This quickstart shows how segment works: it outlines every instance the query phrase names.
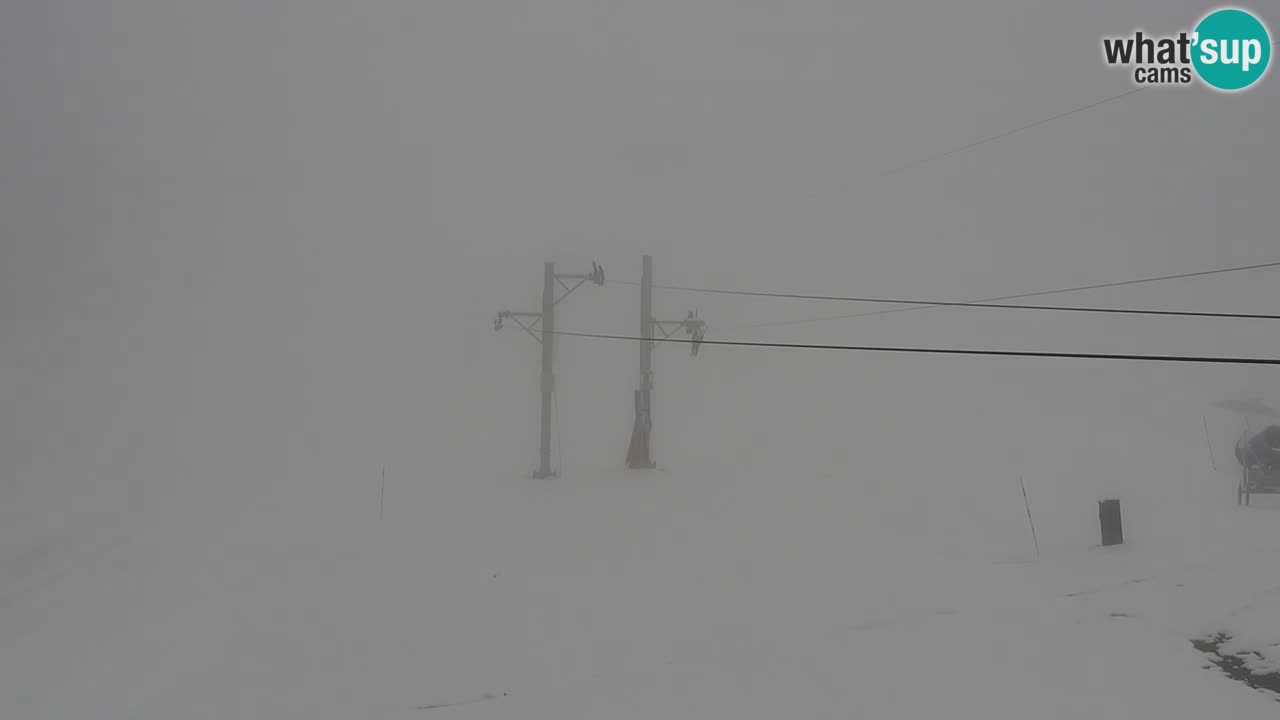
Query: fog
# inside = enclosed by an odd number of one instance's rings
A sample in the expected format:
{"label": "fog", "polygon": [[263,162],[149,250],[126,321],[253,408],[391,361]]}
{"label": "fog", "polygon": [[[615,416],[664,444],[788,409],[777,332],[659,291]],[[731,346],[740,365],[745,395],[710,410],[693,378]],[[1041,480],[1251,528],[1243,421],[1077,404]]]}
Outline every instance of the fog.
{"label": "fog", "polygon": [[[757,706],[653,689],[671,704],[649,707],[625,679],[586,702],[582,685],[597,660],[641,663],[622,648],[687,611],[665,601],[718,562],[723,583],[687,603],[737,607],[744,624],[813,613],[812,641],[828,617],[860,622],[934,584],[980,587],[991,563],[1028,559],[1020,476],[1037,502],[1040,550],[1068,558],[1037,578],[1086,577],[1097,530],[1096,500],[1119,495],[1155,554],[1106,560],[1109,583],[1199,547],[1184,534],[1245,528],[1201,514],[1233,511],[1235,415],[1205,417],[1220,400],[1277,402],[1270,367],[888,354],[775,348],[661,345],[654,352],[654,473],[625,470],[640,356],[635,341],[556,337],[555,478],[537,482],[540,346],[511,323],[494,333],[497,311],[538,311],[545,260],[572,274],[603,264],[606,284],[585,284],[555,308],[560,331],[636,335],[641,256],[653,255],[656,284],[775,292],[966,300],[1280,260],[1280,145],[1265,136],[1280,105],[1275,74],[1245,94],[1156,87],[960,151],[951,150],[1132,89],[1128,72],[1101,62],[1103,34],[1186,30],[1210,7],[1181,0],[1070,3],[586,2],[51,0],[0,7],[0,675],[0,708],[13,717],[172,717],[174,712],[213,717],[389,717],[437,699],[400,697],[492,668],[542,703],[529,708],[508,697],[447,711],[479,717],[628,716],[710,717],[855,714],[847,695],[799,709],[772,664],[750,666]],[[696,307],[711,340],[1276,357],[1280,344],[1267,321],[942,308],[819,322],[884,306],[657,290],[654,315],[677,320]],[[333,647],[270,645],[258,657],[301,683],[259,687],[261,705],[232,703],[249,675],[174,676],[184,664],[211,670],[219,631],[273,626],[193,616],[215,574],[265,613],[320,602],[344,635]],[[1255,270],[1052,296],[1063,304],[1265,314],[1280,301],[1275,271]],[[648,607],[631,628],[581,605],[593,649],[568,650],[522,625],[524,613],[550,612],[578,589],[600,593],[620,613]],[[451,581],[498,566],[545,582],[499,603]],[[342,646],[391,675],[304,668],[309,654]],[[1168,632],[1197,633],[1240,604],[1209,599],[1185,617],[1170,610]],[[352,684],[340,709],[284,702],[337,679]],[[458,632],[401,655],[370,648],[446,625]],[[524,653],[564,670],[525,676],[500,660]],[[1206,712],[1247,713],[1267,706],[1224,705],[1184,683]],[[880,703],[885,718],[927,711],[905,699]],[[186,638],[166,656],[145,650],[142,638]],[[1250,514],[1248,537],[1276,537],[1264,515]],[[860,668],[834,663],[831,684],[847,688]],[[725,652],[756,662],[764,651],[748,643]],[[469,687],[440,693],[464,698],[508,690]],[[1189,709],[1182,696],[1138,713]],[[348,551],[351,577],[325,563]],[[312,567],[311,584],[275,570]],[[398,693],[392,711],[360,704]],[[386,512],[377,518],[383,468]]]}

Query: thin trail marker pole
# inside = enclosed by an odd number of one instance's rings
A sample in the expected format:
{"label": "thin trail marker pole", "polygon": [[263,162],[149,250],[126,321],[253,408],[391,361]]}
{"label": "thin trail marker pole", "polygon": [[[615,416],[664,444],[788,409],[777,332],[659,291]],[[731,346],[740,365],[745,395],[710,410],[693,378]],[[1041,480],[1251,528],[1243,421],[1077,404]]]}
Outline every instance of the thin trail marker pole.
{"label": "thin trail marker pole", "polygon": [[1030,528],[1032,534],[1036,557],[1039,557],[1038,541],[1035,530],[1026,490],[1024,478],[1020,476],[1019,480],[1020,482]]}
{"label": "thin trail marker pole", "polygon": [[381,475],[380,494],[379,519],[382,520],[383,516],[384,499],[385,491],[385,466],[383,466]]}
{"label": "thin trail marker pole", "polygon": [[1210,440],[1209,432],[1207,424],[1207,417],[1202,414],[1202,420],[1204,427],[1206,442],[1208,446],[1211,463],[1211,467],[1216,473],[1216,463],[1213,455],[1212,444]]}

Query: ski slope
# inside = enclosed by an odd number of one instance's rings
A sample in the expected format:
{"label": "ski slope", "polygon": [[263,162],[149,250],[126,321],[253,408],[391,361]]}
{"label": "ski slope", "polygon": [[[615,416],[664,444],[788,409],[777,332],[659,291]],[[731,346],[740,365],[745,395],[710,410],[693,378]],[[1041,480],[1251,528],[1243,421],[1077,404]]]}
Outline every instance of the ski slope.
{"label": "ski slope", "polygon": [[[167,483],[108,477],[131,497],[95,513],[87,507],[54,531],[35,513],[75,501],[46,492],[8,500],[0,588],[0,710],[13,718],[522,718],[786,717],[1113,718],[1275,717],[1278,699],[1212,671],[1191,640],[1228,631],[1235,646],[1278,658],[1274,620],[1280,608],[1280,504],[1261,497],[1252,508],[1235,507],[1233,465],[1211,468],[1204,427],[1213,409],[1201,398],[1160,392],[1183,371],[1122,366],[1041,372],[1022,365],[954,364],[945,376],[916,372],[927,359],[859,359],[868,383],[909,371],[918,381],[896,385],[896,403],[853,411],[860,389],[839,384],[845,357],[716,353],[713,377],[667,355],[657,472],[629,471],[607,460],[609,434],[625,448],[625,420],[595,423],[585,389],[563,393],[564,475],[540,482],[519,476],[536,457],[530,443],[483,447],[433,438],[388,460],[385,512],[378,520],[379,460],[313,444],[281,456],[250,453],[212,473],[174,474]],[[1128,543],[1098,548],[1096,499],[1121,497]],[[1235,418],[1227,414],[1210,423],[1219,463],[1227,462]],[[1041,548],[1034,553],[1017,475],[1026,481]],[[783,372],[827,382],[769,385],[761,381]],[[750,398],[736,391],[740,385],[773,388]]]}

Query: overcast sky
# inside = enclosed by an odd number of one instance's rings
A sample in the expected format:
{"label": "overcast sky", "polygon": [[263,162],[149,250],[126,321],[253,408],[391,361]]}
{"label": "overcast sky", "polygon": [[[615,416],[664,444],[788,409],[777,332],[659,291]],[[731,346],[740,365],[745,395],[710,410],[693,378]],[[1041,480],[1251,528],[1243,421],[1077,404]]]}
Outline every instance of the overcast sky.
{"label": "overcast sky", "polygon": [[[524,425],[536,410],[536,345],[523,335],[490,330],[497,309],[535,309],[545,258],[574,273],[599,260],[613,279],[638,280],[641,254],[654,253],[659,282],[786,291],[970,298],[1280,259],[1280,144],[1266,139],[1280,105],[1280,79],[1233,97],[1195,88],[1154,89],[886,178],[885,171],[1131,88],[1127,72],[1102,65],[1100,37],[1132,30],[1187,30],[1210,7],[1185,0],[872,3],[744,0],[636,2],[413,0],[24,0],[0,9],[0,448],[22,482],[37,483],[76,463],[203,463],[234,447],[236,458],[300,457],[323,449],[362,467],[389,450],[506,442],[488,431]],[[935,310],[866,320],[757,328],[734,336],[1031,348],[1276,354],[1275,333],[1252,324],[1013,316]],[[1079,301],[1193,309],[1274,311],[1276,274],[1262,272],[1081,295]],[[626,431],[635,347],[573,341],[561,356],[561,388],[592,389]],[[715,329],[866,308],[661,294],[657,312],[678,317],[695,304]],[[563,328],[635,332],[635,288],[584,288],[564,305]],[[1196,376],[1227,387],[1244,375],[1229,369]]]}

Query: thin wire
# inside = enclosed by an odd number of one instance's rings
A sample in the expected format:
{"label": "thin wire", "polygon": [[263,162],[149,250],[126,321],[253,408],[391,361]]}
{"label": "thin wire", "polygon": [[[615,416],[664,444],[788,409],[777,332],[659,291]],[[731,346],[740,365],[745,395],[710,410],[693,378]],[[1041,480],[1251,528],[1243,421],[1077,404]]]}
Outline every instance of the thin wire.
{"label": "thin wire", "polygon": [[1052,311],[1171,316],[1280,320],[1279,314],[1182,311],[1078,306],[1060,306],[954,301],[930,301],[869,297],[820,295],[687,287],[661,286],[666,289],[690,292],[777,298],[834,301],[879,304],[912,305],[934,307],[962,307]]}
{"label": "thin wire", "polygon": [[[932,154],[903,165],[897,168],[882,172],[879,177],[884,178],[903,173],[911,169],[987,144],[993,143],[1011,136],[1060,119],[1118,100],[1131,96],[1151,87],[1150,85],[1145,85],[1080,106],[974,141],[953,149]],[[1272,47],[1280,47],[1280,39],[1272,43]]]}
{"label": "thin wire", "polygon": [[1084,105],[993,135],[977,140],[956,148],[926,156],[894,169],[880,173],[881,178],[888,177],[902,173],[919,166],[945,158],[985,144],[993,143],[1013,135],[1048,123],[1081,112],[1133,95],[1146,89],[1151,86],[1143,86]]}
{"label": "thin wire", "polygon": [[[1040,292],[1002,296],[961,303],[930,303],[926,305],[816,318],[739,325],[729,329],[741,329],[796,324],[863,317],[915,310],[924,307],[935,307],[953,305],[968,305],[1078,291],[1111,287],[1225,272],[1274,266],[1279,263],[1185,274]],[[898,174],[918,166],[986,144],[992,143],[1013,135],[1135,94],[1152,86],[1142,86],[1023,125],[952,149],[921,158],[894,169],[880,173],[882,178]],[[1280,47],[1280,39],[1272,43],[1272,47]],[[653,286],[668,289],[687,289],[665,286]],[[639,283],[625,281],[621,284],[635,285]]]}
{"label": "thin wire", "polygon": [[[718,340],[671,338],[663,342],[726,346],[796,349],[858,351],[904,354],[928,354],[1044,358],[1087,359],[1140,361],[1178,363],[1280,366],[1280,358],[1174,355],[1032,351],[880,346]],[[639,336],[561,331],[555,334],[587,338],[633,341],[645,340]]]}
{"label": "thin wire", "polygon": [[[729,330],[778,326],[847,319],[914,311],[934,307],[972,305],[1027,298],[1157,282],[1161,281],[1197,277],[1259,269],[1280,267],[1280,261],[1257,264],[1128,280],[1079,286],[1043,291],[1013,294],[951,303],[918,305],[857,313],[745,324],[732,326],[723,330]],[[678,289],[673,287],[661,286],[665,289]]]}

